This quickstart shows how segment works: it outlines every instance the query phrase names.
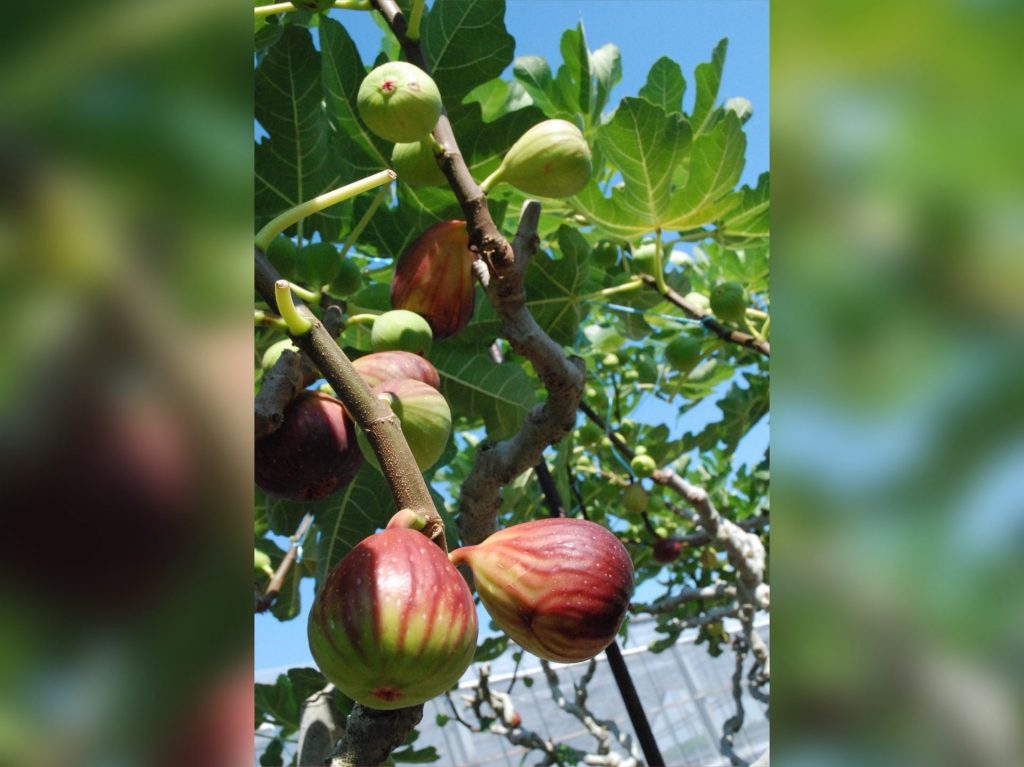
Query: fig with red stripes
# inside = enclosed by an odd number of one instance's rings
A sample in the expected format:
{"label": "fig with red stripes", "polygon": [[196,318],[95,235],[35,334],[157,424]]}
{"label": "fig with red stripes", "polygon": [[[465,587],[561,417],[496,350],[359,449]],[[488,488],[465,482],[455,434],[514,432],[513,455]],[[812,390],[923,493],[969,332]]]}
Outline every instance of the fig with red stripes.
{"label": "fig with red stripes", "polygon": [[497,625],[526,650],[543,659],[562,662],[577,662],[594,657],[612,642],[625,616],[633,588],[633,569],[630,555],[616,537],[600,525],[581,519],[552,518],[515,525],[492,535],[479,545],[460,548],[449,554],[455,565],[466,564],[472,571],[480,599]]}
{"label": "fig with red stripes", "polygon": [[472,273],[472,266],[475,256],[470,249],[466,222],[459,220],[450,220],[437,223],[426,230],[404,250],[396,264],[391,285],[391,301],[394,308],[412,311],[422,316],[430,326],[434,339],[442,339],[455,335],[469,323],[473,313],[475,302],[475,285]]}
{"label": "fig with red stripes", "polygon": [[435,367],[427,360],[419,355],[403,351],[388,351],[368,354],[353,361],[353,365],[360,376],[371,388],[391,380],[399,380],[410,379],[420,381],[436,389],[440,389],[440,377]]}
{"label": "fig with red stripes", "polygon": [[467,585],[441,549],[421,533],[404,527],[391,527],[358,543],[331,571],[312,605],[308,625],[309,646],[319,668],[345,695],[372,709],[395,709],[420,704],[446,691],[457,682],[472,660],[476,648],[478,625],[473,599]]}

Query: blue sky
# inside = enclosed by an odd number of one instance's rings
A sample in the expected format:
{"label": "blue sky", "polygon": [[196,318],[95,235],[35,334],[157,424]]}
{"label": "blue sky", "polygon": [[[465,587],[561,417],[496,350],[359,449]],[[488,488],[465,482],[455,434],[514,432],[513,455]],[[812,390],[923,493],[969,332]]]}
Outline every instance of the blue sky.
{"label": "blue sky", "polygon": [[[697,64],[705,62],[720,39],[727,37],[730,41],[720,91],[721,101],[737,95],[751,100],[755,114],[745,126],[748,139],[747,159],[741,182],[752,185],[769,167],[769,141],[768,0],[715,0],[711,2],[685,2],[674,0],[507,0],[506,26],[516,40],[516,55],[538,55],[547,59],[555,71],[561,60],[559,41],[564,30],[574,27],[582,19],[591,51],[614,42],[621,50],[623,77],[609,101],[613,107],[622,97],[636,95],[654,61],[666,55],[680,64],[688,84],[683,108],[690,109],[694,94],[693,71]],[[313,665],[306,641],[306,614],[283,624],[268,614],[255,616],[255,669]],[[374,59],[383,33],[366,13],[333,11],[333,15],[344,24],[358,46],[364,62]],[[736,458],[739,463],[760,461],[767,443],[768,425],[763,421],[741,442]],[[308,578],[301,594],[304,608],[312,601],[312,582]],[[710,421],[720,417],[719,410],[710,402],[701,406]],[[674,425],[674,413],[665,411],[662,422]],[[687,414],[689,427],[696,413]]]}

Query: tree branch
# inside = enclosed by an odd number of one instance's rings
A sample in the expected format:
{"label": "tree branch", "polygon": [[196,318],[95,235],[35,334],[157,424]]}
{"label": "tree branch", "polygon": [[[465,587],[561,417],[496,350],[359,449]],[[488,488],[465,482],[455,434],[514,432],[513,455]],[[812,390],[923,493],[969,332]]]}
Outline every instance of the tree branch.
{"label": "tree branch", "polygon": [[[295,298],[296,307],[300,314],[313,322],[310,332],[292,338],[296,345],[312,359],[356,423],[363,429],[378,457],[382,473],[389,486],[398,510],[408,508],[421,511],[428,520],[423,533],[447,552],[443,521],[438,513],[402,432],[397,418],[387,405],[377,398],[356,371],[327,328],[301,301]],[[274,286],[280,276],[259,248],[255,249],[255,273],[257,290],[269,306],[276,309]]]}
{"label": "tree branch", "polygon": [[755,350],[766,357],[770,357],[770,346],[768,342],[756,338],[748,334],[723,324],[710,312],[705,311],[688,301],[674,290],[668,287],[663,291],[658,290],[655,278],[649,275],[641,275],[645,284],[653,289],[683,311],[692,318],[700,320],[704,326],[720,338],[726,341]]}
{"label": "tree branch", "polygon": [[297,764],[301,767],[319,767],[325,764],[330,757],[333,746],[339,735],[339,728],[334,717],[333,704],[335,689],[334,684],[329,684],[324,688],[314,693],[304,702],[301,713],[298,740],[298,759]]}
{"label": "tree branch", "polygon": [[356,702],[345,726],[345,731],[331,755],[331,767],[375,767],[385,760],[395,748],[403,744],[413,729],[423,717],[423,705],[385,711],[370,709]]}
{"label": "tree branch", "polygon": [[743,666],[748,649],[744,639],[738,637],[732,642],[736,658],[735,670],[732,679],[732,689],[736,712],[733,716],[724,722],[720,748],[721,753],[729,758],[732,764],[738,767],[748,767],[749,762],[738,755],[734,749],[734,736],[743,726],[745,715],[742,699],[742,690]]}
{"label": "tree branch", "polygon": [[266,372],[262,380],[260,389],[255,398],[254,408],[255,414],[255,437],[258,439],[276,431],[283,424],[283,413],[289,403],[307,386],[319,377],[319,372],[307,357],[285,349],[271,369]]}
{"label": "tree branch", "polygon": [[736,598],[736,589],[722,580],[712,585],[702,588],[692,588],[684,589],[675,596],[657,601],[650,605],[636,604],[630,604],[630,612],[637,613],[661,614],[672,612],[681,605],[689,601],[708,600],[726,597]]}
{"label": "tree branch", "polygon": [[[458,524],[464,545],[478,544],[496,530],[496,520],[501,504],[499,489],[538,462],[545,447],[562,439],[574,427],[576,407],[584,386],[585,368],[581,358],[569,358],[535,321],[526,306],[524,279],[528,263],[536,249],[540,204],[529,200],[524,206],[514,244],[510,244],[499,231],[489,212],[486,197],[471,175],[457,143],[447,113],[443,112],[434,130],[434,138],[444,150],[437,160],[466,218],[470,247],[487,267],[486,271],[474,270],[501,323],[501,333],[514,351],[529,361],[548,394],[545,404],[531,411],[518,434],[498,444],[481,446],[460,494]],[[419,41],[406,37],[407,22],[394,0],[372,0],[401,45],[408,60],[430,74],[432,70],[424,56]]]}

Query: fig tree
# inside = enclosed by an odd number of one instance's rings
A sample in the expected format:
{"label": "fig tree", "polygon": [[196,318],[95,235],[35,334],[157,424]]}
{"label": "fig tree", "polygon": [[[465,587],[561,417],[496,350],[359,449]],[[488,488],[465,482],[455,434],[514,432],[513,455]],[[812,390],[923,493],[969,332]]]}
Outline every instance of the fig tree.
{"label": "fig tree", "polygon": [[408,143],[396,143],[392,151],[391,160],[392,167],[398,175],[398,180],[413,186],[443,186],[448,182],[438,165],[430,143],[425,141],[417,141]]}
{"label": "fig tree", "polygon": [[511,147],[496,170],[480,186],[486,192],[502,180],[525,194],[556,198],[570,197],[582,190],[591,177],[591,152],[584,137],[577,126],[562,119],[550,119],[537,124],[525,132]]}
{"label": "fig tree", "polygon": [[321,672],[347,696],[369,708],[396,709],[424,703],[455,685],[472,660],[476,649],[478,625],[473,598],[464,580],[438,547],[422,534],[406,527],[393,527],[371,536],[354,547],[329,573],[310,610],[307,633],[312,654]]}
{"label": "fig tree", "polygon": [[479,545],[460,548],[449,554],[455,565],[466,564],[472,571],[481,601],[497,625],[526,650],[543,659],[562,662],[576,662],[592,658],[612,642],[624,618],[633,589],[633,568],[629,554],[616,537],[600,525],[581,519],[552,518],[515,525],[492,535]]}
{"label": "fig tree", "polygon": [[372,70],[363,80],[357,94],[357,109],[363,121],[372,132],[384,140],[399,143],[415,142],[424,139],[434,129],[442,110],[442,100],[436,85],[427,73],[410,63],[399,61],[386,63]]}
{"label": "fig tree", "polygon": [[747,306],[747,301],[744,289],[739,283],[730,281],[717,285],[712,291],[710,297],[710,308],[717,317],[727,322],[735,324],[742,322]]}
{"label": "fig tree", "polygon": [[421,381],[437,389],[440,388],[440,378],[434,366],[426,359],[416,354],[402,351],[387,351],[369,354],[354,360],[353,365],[358,373],[371,388],[393,379],[411,379]]}
{"label": "fig tree", "polygon": [[[374,387],[374,392],[386,399],[400,422],[403,434],[421,471],[425,471],[435,464],[443,452],[450,434],[452,418],[449,406],[443,395],[431,386],[417,380],[406,379],[387,381]],[[379,469],[378,460],[364,432],[359,430],[357,436],[358,445],[366,459]]]}
{"label": "fig tree", "polygon": [[408,310],[396,309],[382,314],[375,319],[371,332],[371,347],[374,352],[393,351],[404,351],[424,355],[429,351],[432,340],[432,332],[426,320],[414,312]]}
{"label": "fig tree", "polygon": [[363,462],[362,454],[354,443],[354,426],[339,400],[320,392],[302,391],[285,409],[283,422],[280,428],[255,442],[255,479],[258,486],[269,495],[296,501],[313,501],[323,499],[343,488],[353,479]]}
{"label": "fig tree", "polygon": [[465,221],[451,220],[433,225],[408,246],[397,261],[391,285],[391,301],[393,307],[414,312],[426,319],[436,340],[455,335],[464,328],[471,318],[475,302],[475,285],[472,273],[472,266],[475,256],[470,247]]}

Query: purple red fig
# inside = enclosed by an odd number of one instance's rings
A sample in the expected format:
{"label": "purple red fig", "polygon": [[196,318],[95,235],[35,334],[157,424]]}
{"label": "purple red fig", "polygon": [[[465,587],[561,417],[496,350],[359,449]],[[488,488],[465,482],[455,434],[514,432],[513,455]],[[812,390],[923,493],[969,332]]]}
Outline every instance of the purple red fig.
{"label": "purple red fig", "polygon": [[420,532],[395,526],[362,541],[330,572],[312,606],[308,624],[309,647],[322,673],[347,696],[369,708],[394,709],[420,704],[446,691],[458,681],[475,654],[478,627],[476,611],[468,586],[440,549]]}
{"label": "purple red fig", "polygon": [[296,501],[316,501],[335,493],[351,482],[364,460],[356,444],[354,427],[341,402],[322,392],[303,391],[285,409],[283,423],[278,430],[257,440],[255,444],[255,479],[258,486],[269,495]]}
{"label": "purple red fig", "polygon": [[424,317],[430,326],[435,339],[442,339],[454,335],[464,328],[471,318],[475,302],[475,286],[472,274],[473,252],[469,250],[467,229],[464,221],[451,220],[438,223],[429,228],[407,247],[398,260],[391,285],[391,301],[394,308],[412,311]]}
{"label": "purple red fig", "polygon": [[437,371],[431,363],[421,356],[409,352],[399,351],[389,351],[368,354],[353,361],[353,365],[365,382],[372,388],[390,380],[410,379],[420,381],[436,389],[440,388],[440,378]]}
{"label": "purple red fig", "polygon": [[655,561],[661,564],[668,564],[675,561],[679,556],[683,548],[682,542],[677,540],[659,538],[653,545],[653,557]]}
{"label": "purple red fig", "polygon": [[594,657],[612,642],[625,616],[633,588],[633,568],[629,554],[616,537],[600,525],[580,519],[552,518],[515,525],[492,535],[481,544],[457,549],[450,554],[452,563],[469,565],[481,600],[496,624],[526,650],[543,659],[562,662],[576,662]]}

